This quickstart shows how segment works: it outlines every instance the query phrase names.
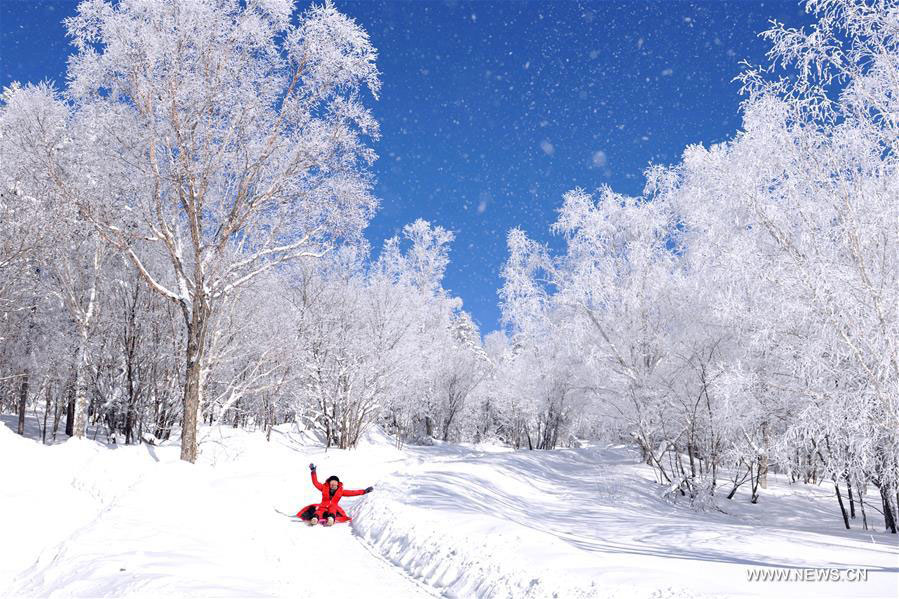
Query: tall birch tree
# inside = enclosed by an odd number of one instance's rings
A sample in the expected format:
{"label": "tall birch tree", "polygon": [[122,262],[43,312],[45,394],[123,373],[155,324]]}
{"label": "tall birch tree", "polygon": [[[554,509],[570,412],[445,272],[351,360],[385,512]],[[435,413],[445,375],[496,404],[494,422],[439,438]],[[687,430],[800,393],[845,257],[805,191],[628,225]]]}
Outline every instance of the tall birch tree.
{"label": "tall birch tree", "polygon": [[[90,142],[98,160],[97,178],[113,177],[120,183],[105,207],[85,213],[106,241],[127,257],[150,288],[179,307],[186,326],[181,459],[193,462],[197,458],[196,419],[202,404],[210,323],[229,295],[255,277],[299,257],[320,256],[343,239],[358,236],[376,206],[367,167],[376,157],[365,141],[378,136],[377,124],[362,101],[366,95],[377,97],[379,82],[374,50],[364,30],[328,3],[295,15],[294,1],[164,0],[160,2],[85,0],[65,23],[76,50],[70,60],[68,93],[79,122],[80,138]],[[168,258],[164,268],[155,268],[143,257],[141,247],[158,246]]]}

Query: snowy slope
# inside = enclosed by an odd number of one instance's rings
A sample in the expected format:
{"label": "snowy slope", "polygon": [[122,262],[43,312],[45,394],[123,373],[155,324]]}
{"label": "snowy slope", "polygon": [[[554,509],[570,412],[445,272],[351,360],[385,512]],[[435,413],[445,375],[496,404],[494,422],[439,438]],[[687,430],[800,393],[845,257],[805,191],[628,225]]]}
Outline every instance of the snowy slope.
{"label": "snowy slope", "polygon": [[[450,447],[410,449],[419,460],[400,476],[387,477],[380,485],[382,492],[366,501],[358,510],[355,529],[393,562],[455,597],[483,596],[508,598],[579,597],[653,598],[720,597],[899,597],[899,549],[894,535],[842,531],[830,490],[812,487],[787,488],[776,476],[760,504],[752,505],[745,500],[721,503],[728,513],[699,513],[661,498],[650,472],[629,448],[591,448],[545,452],[487,452]],[[747,582],[747,568],[869,568],[868,582]]]}
{"label": "snowy slope", "polygon": [[[899,550],[888,534],[841,531],[827,489],[805,488],[789,493],[777,482],[758,505],[725,502],[731,514],[699,513],[661,500],[649,474],[626,448],[591,448],[545,452],[514,452],[496,448],[441,445],[395,449],[384,435],[372,432],[357,451],[327,451],[312,437],[282,426],[267,444],[262,435],[228,428],[205,430],[200,464],[180,463],[176,445],[109,448],[93,441],[71,441],[49,448],[19,437],[0,424],[0,455],[4,456],[4,483],[0,488],[0,597],[330,597],[351,593],[367,597],[627,598],[746,597],[896,597],[899,580]],[[321,475],[338,474],[350,488],[375,484],[376,493],[341,502],[355,519],[351,526],[311,529],[284,516],[318,497],[308,479],[308,462],[317,462]],[[746,583],[747,567],[870,567],[868,583]]]}
{"label": "snowy slope", "polygon": [[[311,459],[335,466],[350,485],[372,482],[372,477],[356,478],[353,473],[379,473],[378,467],[355,465],[357,455],[330,451],[326,459],[322,447],[306,447],[277,430],[270,445],[261,435],[226,429],[214,432],[204,445],[202,463],[194,466],[178,461],[178,447],[129,447],[110,450],[96,442],[71,440],[56,447],[43,447],[18,437],[0,425],[0,455],[17,457],[4,463],[4,484],[0,491],[0,511],[3,515],[0,549],[0,595],[7,597],[326,597],[351,593],[357,596],[429,597],[434,594],[367,550],[352,534],[349,526],[311,529],[275,511],[290,513],[315,498],[306,466]],[[341,503],[351,510],[357,498],[347,498]],[[376,462],[389,467],[390,460],[378,457]]]}

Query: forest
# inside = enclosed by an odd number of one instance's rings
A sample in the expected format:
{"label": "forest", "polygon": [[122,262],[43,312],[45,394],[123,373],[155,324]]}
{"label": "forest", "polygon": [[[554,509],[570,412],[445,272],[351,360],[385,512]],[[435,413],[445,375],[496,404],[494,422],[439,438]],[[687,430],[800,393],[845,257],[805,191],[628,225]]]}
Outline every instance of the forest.
{"label": "forest", "polygon": [[33,416],[47,445],[73,435],[124,445],[179,441],[181,460],[196,462],[210,426],[221,425],[264,433],[289,422],[320,433],[328,447],[353,448],[367,430],[379,425],[398,446],[489,441],[535,452],[578,446],[587,441],[633,444],[672,500],[703,509],[726,500],[758,503],[771,473],[833,489],[833,513],[847,529],[868,529],[872,518],[895,534],[899,517],[899,8],[894,1],[808,0],[817,25],[808,31],[775,22],[766,33],[769,64],[742,66],[742,128],[723,144],[688,146],[676,164],[649,164],[641,196],[573,187],[561,198],[551,231],[563,244],[559,252],[517,228],[509,230],[499,300],[503,328],[483,332],[443,280],[455,233],[411,214],[401,234],[372,249],[362,233],[380,206],[373,188],[379,126],[370,109],[382,91],[376,51],[363,27],[327,2],[294,16],[291,2],[159,2],[86,0],[64,23],[74,47],[63,88],[44,82],[11,84],[0,97],[0,413],[17,415],[18,433]]}

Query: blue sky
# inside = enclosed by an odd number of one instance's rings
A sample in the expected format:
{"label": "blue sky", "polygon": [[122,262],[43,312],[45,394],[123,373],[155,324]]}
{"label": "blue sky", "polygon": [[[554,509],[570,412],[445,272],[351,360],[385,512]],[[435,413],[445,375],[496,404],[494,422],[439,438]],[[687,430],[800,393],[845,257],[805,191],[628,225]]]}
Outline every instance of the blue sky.
{"label": "blue sky", "polygon": [[[757,37],[772,18],[797,26],[811,22],[798,2],[710,1],[493,2],[335,0],[336,6],[364,26],[379,51],[383,85],[381,99],[372,106],[382,128],[375,171],[381,208],[366,233],[375,249],[415,218],[424,218],[457,233],[444,286],[461,297],[484,333],[499,327],[499,273],[506,256],[505,237],[509,228],[520,226],[536,239],[560,246],[549,232],[564,191],[578,186],[591,190],[605,184],[623,193],[638,194],[643,186],[642,172],[649,163],[676,163],[685,145],[714,143],[729,138],[740,126],[738,85],[731,80],[740,72],[739,61],[764,62],[765,42]],[[0,4],[0,84],[51,79],[62,85],[69,47],[60,20],[74,13],[76,1],[3,0]]]}

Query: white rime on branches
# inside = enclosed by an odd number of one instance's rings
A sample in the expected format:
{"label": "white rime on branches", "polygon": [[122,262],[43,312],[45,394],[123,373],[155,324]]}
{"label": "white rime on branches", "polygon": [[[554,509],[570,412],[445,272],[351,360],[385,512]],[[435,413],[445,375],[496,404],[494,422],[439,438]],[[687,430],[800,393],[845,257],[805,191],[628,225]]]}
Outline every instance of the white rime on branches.
{"label": "white rime on branches", "polygon": [[[195,460],[197,415],[202,406],[211,323],[230,295],[256,277],[296,258],[321,256],[340,241],[356,239],[376,206],[367,167],[376,157],[365,141],[377,136],[378,126],[361,100],[366,90],[376,97],[379,86],[375,52],[363,30],[328,4],[310,8],[293,24],[293,2],[243,2],[224,0],[168,0],[161,2],[86,0],[65,24],[77,52],[69,60],[67,98],[71,107],[70,129],[75,140],[93,159],[76,167],[97,183],[115,180],[115,186],[101,205],[86,202],[69,182],[50,167],[57,192],[73,203],[109,245],[126,257],[151,289],[180,308],[185,324],[186,377],[183,388],[182,460]],[[143,255],[158,245],[168,260],[149,262]]]}
{"label": "white rime on branches", "polygon": [[[756,503],[770,467],[789,473],[795,481],[833,484],[846,528],[873,486],[888,529],[895,533],[899,504],[899,134],[899,7],[895,2],[818,0],[806,2],[817,21],[808,32],[776,23],[762,36],[771,42],[770,67],[747,67],[740,78],[745,93],[743,130],[726,144],[687,147],[679,165],[649,167],[645,192],[640,198],[625,198],[605,188],[595,195],[577,189],[566,194],[554,230],[565,238],[565,252],[558,257],[513,229],[501,293],[504,319],[510,328],[512,348],[502,364],[511,372],[520,367],[537,381],[552,381],[560,368],[573,369],[566,379],[608,435],[633,439],[671,492],[704,506],[722,480],[730,479],[728,498],[748,481]],[[539,424],[525,407],[535,400],[539,410],[551,409],[552,394],[531,383],[510,406],[526,415],[515,424],[527,434]],[[546,352],[555,338],[574,345],[573,356]],[[569,415],[562,426],[585,428]],[[497,380],[521,379],[519,371]]]}
{"label": "white rime on branches", "polygon": [[899,506],[899,6],[895,0],[808,0],[815,23],[802,31],[777,22],[761,36],[770,43],[767,65],[742,67],[742,128],[723,144],[688,146],[677,164],[649,166],[643,193],[631,198],[606,187],[565,192],[551,232],[558,236],[559,252],[512,228],[499,292],[503,329],[486,334],[444,284],[454,232],[419,218],[373,253],[362,233],[377,208],[371,171],[378,126],[367,106],[380,92],[377,54],[363,29],[328,2],[299,11],[287,0],[85,0],[65,23],[74,48],[62,91],[46,83],[10,85],[0,96],[0,409],[15,411],[23,435],[29,410],[39,415],[42,442],[53,443],[61,436],[105,435],[108,442],[157,443],[181,432],[181,458],[197,459],[200,423],[272,430],[290,421],[319,436],[328,447],[353,448],[376,423],[398,444],[484,441],[537,450],[576,446],[585,439],[632,444],[655,473],[661,495],[710,510],[733,498],[764,502],[769,473],[781,473],[795,484],[831,485],[845,526],[876,519],[896,533]]}

